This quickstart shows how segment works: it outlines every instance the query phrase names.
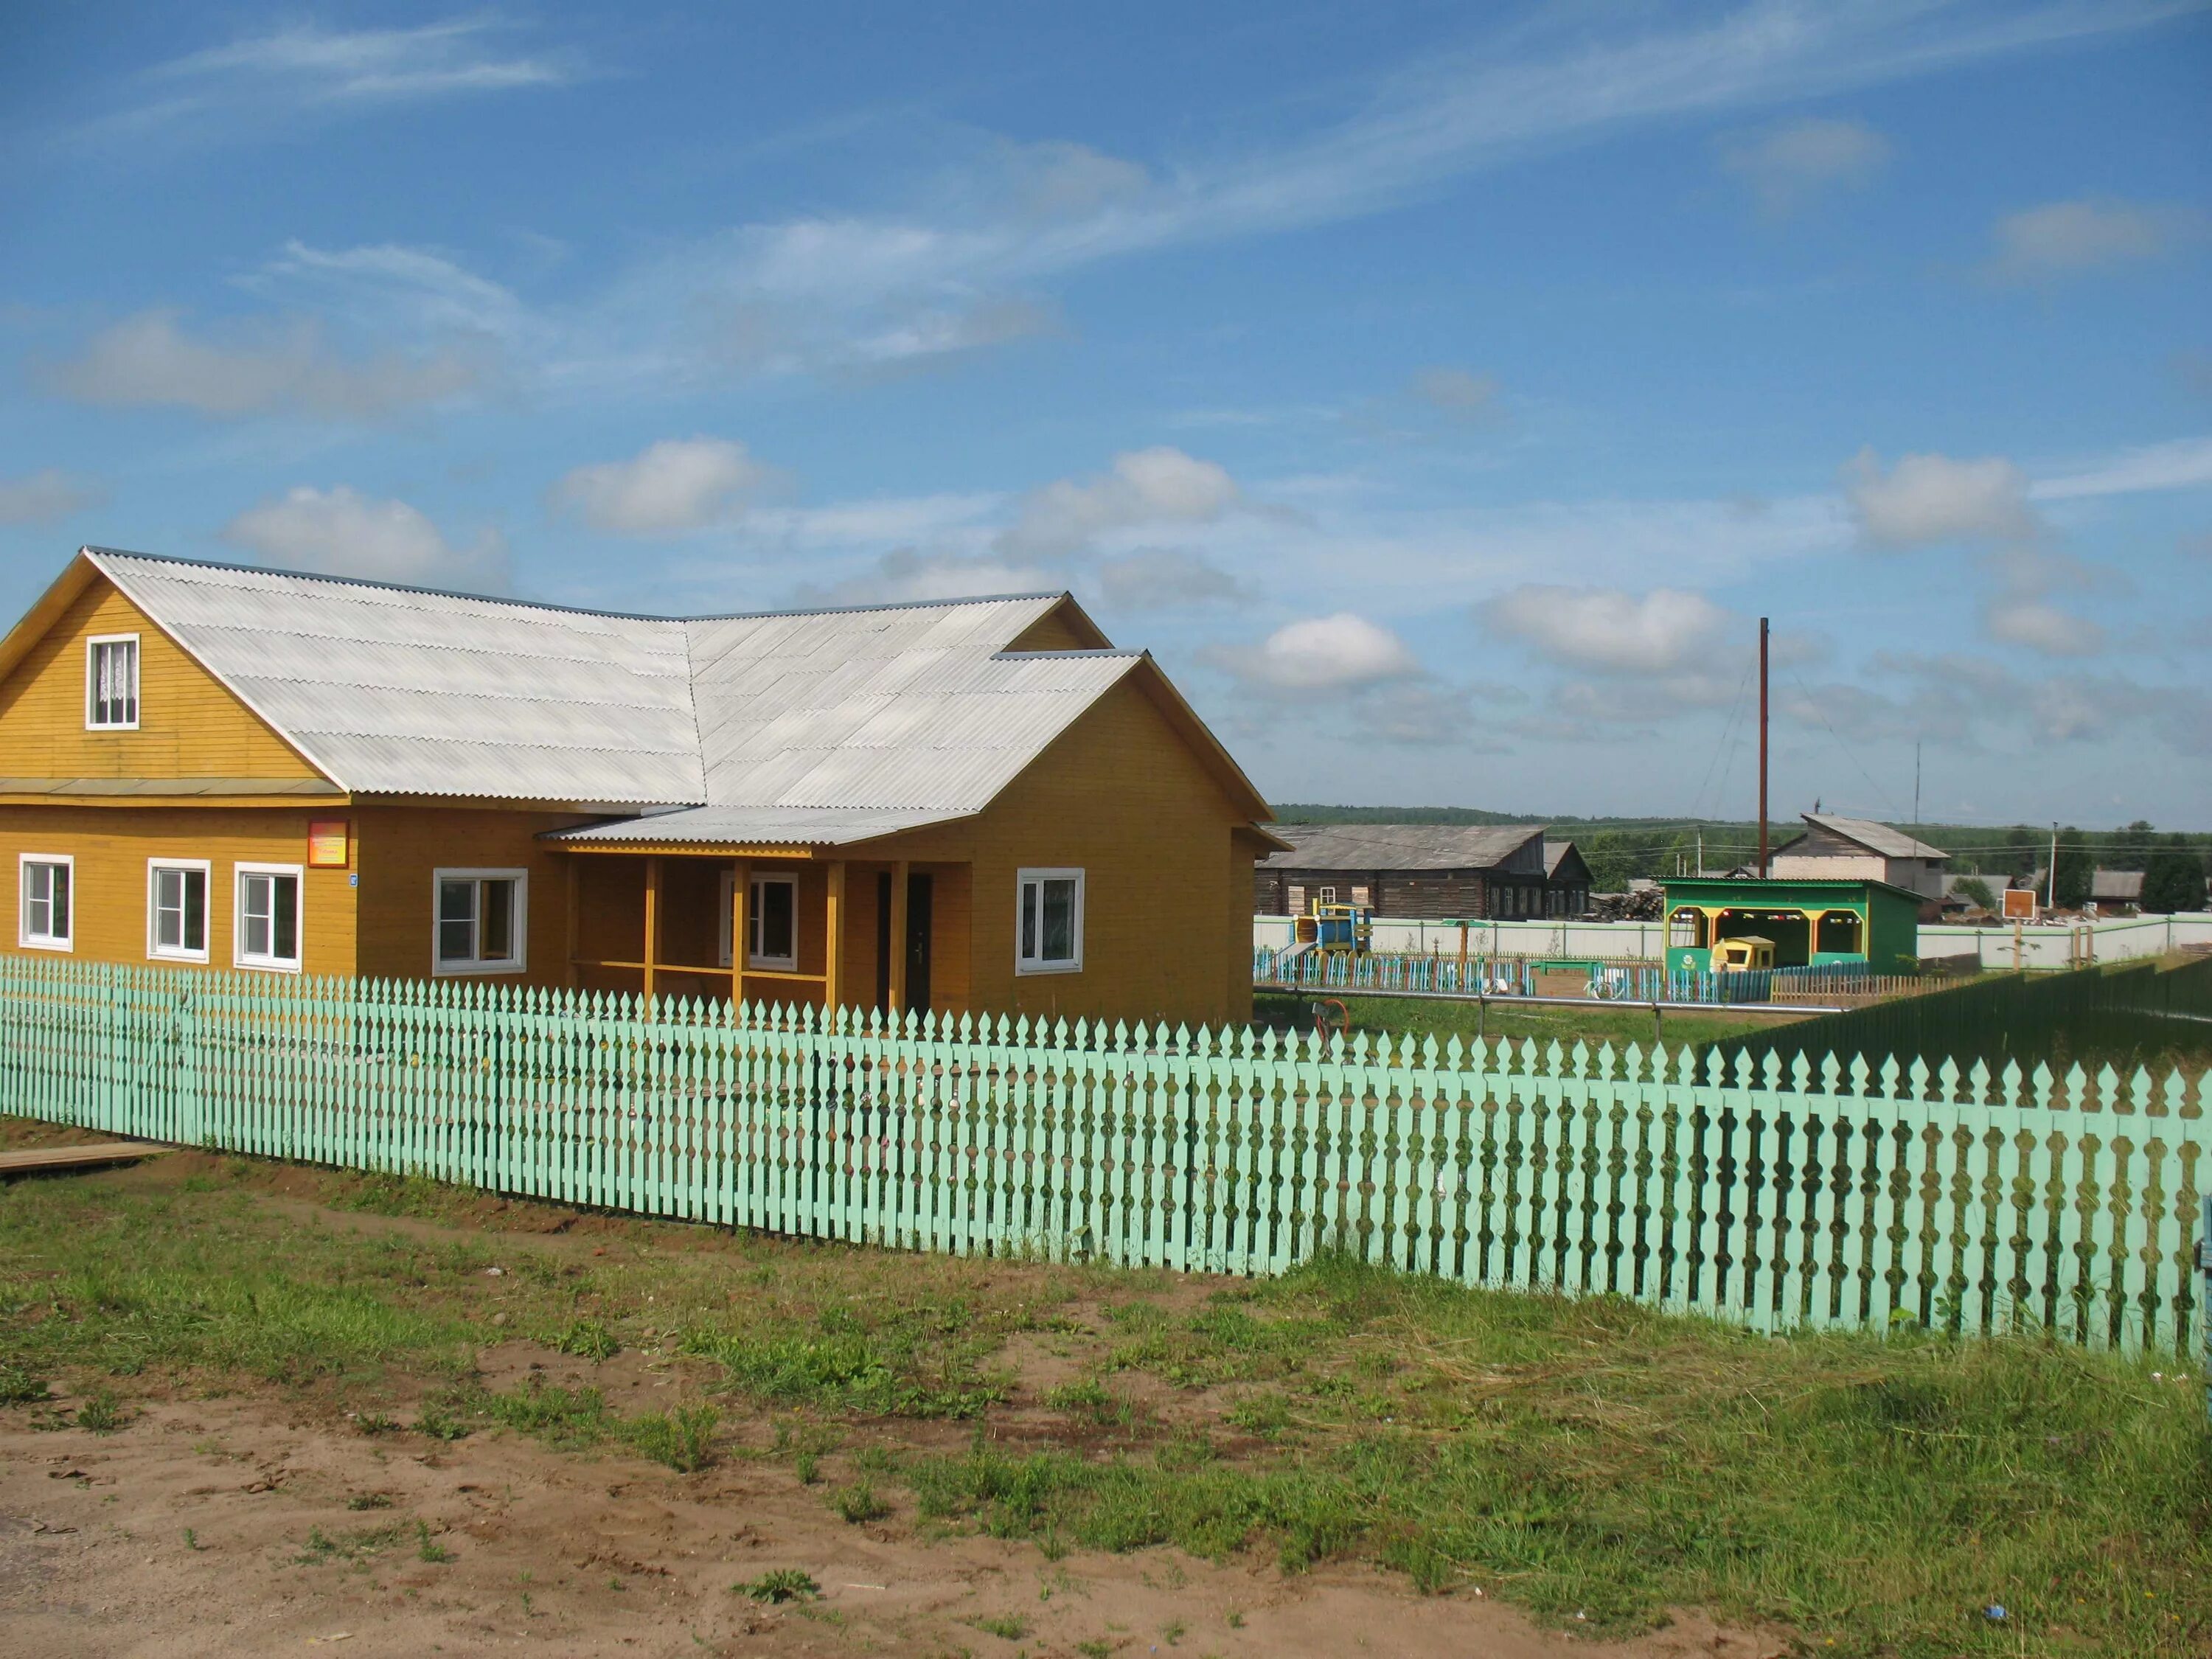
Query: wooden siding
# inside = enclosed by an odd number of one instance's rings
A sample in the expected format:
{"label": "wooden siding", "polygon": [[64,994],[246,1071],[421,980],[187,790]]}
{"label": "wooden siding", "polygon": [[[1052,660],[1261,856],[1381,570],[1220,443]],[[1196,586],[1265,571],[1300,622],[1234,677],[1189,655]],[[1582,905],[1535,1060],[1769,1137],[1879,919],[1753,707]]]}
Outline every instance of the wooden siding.
{"label": "wooden siding", "polygon": [[[967,862],[969,890],[940,881],[936,902],[940,963],[956,927],[967,933],[970,983],[936,987],[937,1006],[1034,1014],[1217,1022],[1249,1017],[1251,866],[1245,818],[1139,679],[1130,678],[1099,699],[977,817],[896,840],[913,857]],[[1015,969],[1016,888],[1021,867],[1081,867],[1085,872],[1084,968],[1072,974],[1018,975]]]}
{"label": "wooden siding", "polygon": [[[124,779],[313,779],[321,775],[104,578],[97,578],[65,610],[58,622],[0,685],[0,774],[18,777]],[[93,636],[136,633],[140,641],[139,729],[132,731],[89,731],[85,727],[87,643]]]}
{"label": "wooden siding", "polygon": [[[126,964],[147,963],[149,860],[155,857],[209,860],[208,967],[229,968],[234,963],[236,865],[243,861],[306,865],[309,821],[338,814],[303,809],[243,809],[141,804],[129,809],[60,804],[0,806],[0,885],[7,904],[0,948],[16,950],[21,934],[21,854],[66,854],[75,860],[71,900],[74,957]],[[356,896],[348,869],[305,870],[301,942],[303,971],[313,974],[351,974],[356,963]]]}
{"label": "wooden siding", "polygon": [[591,821],[589,815],[517,808],[410,804],[357,805],[352,814],[356,832],[356,866],[361,874],[359,973],[379,976],[427,978],[434,969],[434,881],[438,868],[520,868],[528,872],[526,926],[527,981],[547,984],[568,983],[564,953],[567,933],[566,861],[568,856],[538,838],[541,831]]}
{"label": "wooden siding", "polygon": [[[1277,915],[1291,914],[1291,889],[1302,888],[1308,908],[1322,887],[1334,887],[1337,902],[1352,904],[1354,888],[1366,890],[1368,908],[1389,918],[1443,920],[1502,918],[1543,915],[1544,884],[1541,878],[1506,877],[1470,872],[1361,870],[1288,870],[1277,867],[1258,870],[1254,881],[1255,914]],[[1516,900],[1516,888],[1529,896]]]}

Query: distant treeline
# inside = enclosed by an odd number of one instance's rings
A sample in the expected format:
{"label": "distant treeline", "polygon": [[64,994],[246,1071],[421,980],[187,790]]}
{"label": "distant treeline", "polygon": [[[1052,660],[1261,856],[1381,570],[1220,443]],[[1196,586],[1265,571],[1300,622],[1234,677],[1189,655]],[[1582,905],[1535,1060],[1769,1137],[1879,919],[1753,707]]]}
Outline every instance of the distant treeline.
{"label": "distant treeline", "polygon": [[[1703,868],[1721,873],[1756,859],[1759,828],[1754,822],[1622,817],[1573,817],[1449,807],[1349,806],[1291,803],[1273,808],[1281,823],[1406,823],[1489,825],[1542,823],[1555,838],[1572,839],[1589,863],[1599,890],[1619,890],[1632,877],[1656,878],[1698,869],[1701,837]],[[2058,835],[2057,899],[2062,905],[2078,904],[2088,898],[2090,873],[2097,868],[2147,871],[2160,876],[2160,889],[2185,890],[2192,866],[2200,884],[2212,846],[2212,833],[2160,831],[2145,820],[2108,830],[2061,829]],[[1950,872],[2024,878],[2045,869],[2051,854],[2050,828],[2018,825],[2003,828],[1932,823],[1898,827],[1950,854]],[[1778,847],[1803,827],[1794,815],[1770,823],[1770,843]],[[2179,908],[2192,908],[2183,894]]]}

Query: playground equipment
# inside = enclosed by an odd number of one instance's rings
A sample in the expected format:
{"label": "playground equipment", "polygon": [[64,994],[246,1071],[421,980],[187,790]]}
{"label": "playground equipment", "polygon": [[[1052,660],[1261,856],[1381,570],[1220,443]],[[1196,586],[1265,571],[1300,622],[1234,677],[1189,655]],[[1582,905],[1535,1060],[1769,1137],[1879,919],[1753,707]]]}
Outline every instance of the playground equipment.
{"label": "playground equipment", "polygon": [[1307,914],[1294,918],[1296,944],[1325,953],[1367,955],[1371,948],[1374,912],[1369,908],[1344,903],[1325,903],[1316,900]]}
{"label": "playground equipment", "polygon": [[1774,965],[1775,942],[1759,936],[1746,934],[1722,939],[1711,948],[1713,971],[1723,974],[1771,969]]}

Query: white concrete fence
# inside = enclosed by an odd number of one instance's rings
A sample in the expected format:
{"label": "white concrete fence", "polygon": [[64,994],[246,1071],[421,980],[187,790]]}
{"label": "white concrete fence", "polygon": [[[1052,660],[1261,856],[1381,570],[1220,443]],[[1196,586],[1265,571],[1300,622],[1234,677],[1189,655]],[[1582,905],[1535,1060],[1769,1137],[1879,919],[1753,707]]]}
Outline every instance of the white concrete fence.
{"label": "white concrete fence", "polygon": [[[2025,925],[2020,930],[2020,966],[2063,969],[2086,959],[2103,962],[2154,956],[2190,945],[2212,945],[2212,912]],[[1468,950],[1488,956],[1656,960],[1663,954],[1667,926],[1662,921],[1480,921],[1465,926]],[[1923,926],[1918,931],[1923,958],[1976,956],[1986,969],[2008,969],[2014,966],[2014,932],[2009,924],[2000,927]],[[1371,947],[1378,952],[1457,953],[1462,931],[1459,922],[1376,918]],[[1286,916],[1255,916],[1255,945],[1282,948],[1292,941],[1292,919]]]}

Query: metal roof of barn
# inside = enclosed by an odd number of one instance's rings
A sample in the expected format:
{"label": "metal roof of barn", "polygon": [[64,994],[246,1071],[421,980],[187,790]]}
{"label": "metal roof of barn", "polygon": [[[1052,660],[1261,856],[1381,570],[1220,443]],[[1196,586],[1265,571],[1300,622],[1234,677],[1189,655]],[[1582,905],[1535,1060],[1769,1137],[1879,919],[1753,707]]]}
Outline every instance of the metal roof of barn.
{"label": "metal roof of barn", "polygon": [[355,793],[696,808],[571,833],[571,840],[682,839],[840,842],[979,811],[1074,720],[1148,657],[1123,651],[1012,652],[1009,647],[1068,596],[1045,594],[684,620],[604,613],[338,579],[87,549],[83,556],[338,786]]}
{"label": "metal roof of barn", "polygon": [[[1804,821],[1887,858],[1910,858],[1944,860],[1950,856],[1944,850],[1921,842],[1913,836],[1879,822],[1807,811],[1801,815]],[[1777,854],[1786,850],[1805,837],[1802,836],[1773,849]]]}
{"label": "metal roof of barn", "polygon": [[1276,833],[1293,844],[1288,850],[1274,853],[1262,861],[1262,868],[1302,870],[1447,870],[1486,869],[1498,866],[1543,832],[1541,826],[1354,823],[1320,824],[1278,824]]}

